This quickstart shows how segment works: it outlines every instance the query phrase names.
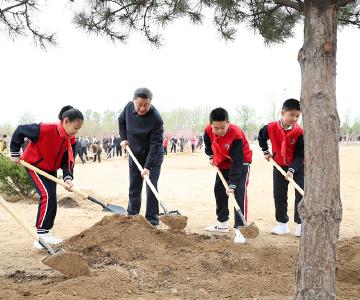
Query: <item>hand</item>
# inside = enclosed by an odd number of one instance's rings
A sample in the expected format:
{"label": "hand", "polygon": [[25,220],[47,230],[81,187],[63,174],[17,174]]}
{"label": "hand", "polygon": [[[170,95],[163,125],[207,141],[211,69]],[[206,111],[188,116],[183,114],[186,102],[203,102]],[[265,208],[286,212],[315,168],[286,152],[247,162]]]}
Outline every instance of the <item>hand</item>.
{"label": "hand", "polygon": [[20,162],[20,157],[11,157],[11,161],[15,162],[16,164],[21,165]]}
{"label": "hand", "polygon": [[65,187],[66,190],[70,192],[72,191],[73,184],[71,179],[67,179],[68,180],[65,180],[66,185],[67,183],[67,187]]}
{"label": "hand", "polygon": [[286,178],[288,180],[293,179],[293,173],[291,171],[287,171],[285,179]]}
{"label": "hand", "polygon": [[226,190],[227,195],[231,196],[230,195],[230,194],[234,196],[234,189],[229,188],[229,189]]}
{"label": "hand", "polygon": [[273,154],[267,154],[263,156],[265,157],[264,158],[268,161],[270,161],[270,158],[274,157],[271,155]]}
{"label": "hand", "polygon": [[120,144],[120,145],[123,149],[127,149],[126,148],[129,144],[128,145],[128,140],[123,140]]}
{"label": "hand", "polygon": [[209,159],[209,161],[210,165],[214,167],[215,166],[213,160],[214,159]]}
{"label": "hand", "polygon": [[146,176],[144,175],[149,176],[150,171],[147,169],[145,167],[141,173],[141,176],[143,177]]}

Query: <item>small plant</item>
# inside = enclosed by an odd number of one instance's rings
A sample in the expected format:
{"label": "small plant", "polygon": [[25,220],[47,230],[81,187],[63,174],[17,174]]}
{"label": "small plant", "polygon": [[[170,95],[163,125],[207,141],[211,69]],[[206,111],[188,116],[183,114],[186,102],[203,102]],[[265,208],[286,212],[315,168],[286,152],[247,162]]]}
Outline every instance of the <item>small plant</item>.
{"label": "small plant", "polygon": [[33,185],[29,177],[24,168],[14,163],[7,157],[0,155],[0,193],[3,193],[9,196],[18,196],[31,197],[35,192]]}

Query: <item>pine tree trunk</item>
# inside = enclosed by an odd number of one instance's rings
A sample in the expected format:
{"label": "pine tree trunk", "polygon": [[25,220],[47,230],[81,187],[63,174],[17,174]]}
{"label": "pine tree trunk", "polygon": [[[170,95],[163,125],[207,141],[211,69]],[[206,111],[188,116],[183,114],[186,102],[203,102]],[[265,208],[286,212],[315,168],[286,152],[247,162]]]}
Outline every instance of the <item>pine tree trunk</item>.
{"label": "pine tree trunk", "polygon": [[336,281],[335,277],[336,263],[336,250],[342,211],[340,196],[339,153],[338,143],[339,129],[339,119],[336,106],[336,57],[337,35],[337,14],[338,8],[335,0],[305,0],[304,46],[300,49],[298,58],[302,73],[301,100],[304,123],[305,153],[305,196],[300,206],[300,212],[302,220],[302,233],[299,250],[296,275],[296,286],[294,299],[336,299]]}

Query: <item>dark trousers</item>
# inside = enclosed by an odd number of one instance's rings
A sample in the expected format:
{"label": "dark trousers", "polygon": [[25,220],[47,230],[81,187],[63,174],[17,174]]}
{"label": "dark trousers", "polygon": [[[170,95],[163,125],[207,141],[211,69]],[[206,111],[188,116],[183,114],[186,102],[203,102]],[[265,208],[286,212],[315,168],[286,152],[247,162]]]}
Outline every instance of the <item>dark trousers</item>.
{"label": "dark trousers", "polygon": [[[273,170],[273,190],[275,206],[275,213],[276,221],[284,223],[288,223],[289,219],[287,212],[288,208],[288,187],[289,183],[281,173],[275,168]],[[301,220],[299,216],[298,209],[298,205],[302,199],[301,194],[295,190],[295,199],[294,218],[294,222],[301,225]],[[294,174],[294,180],[303,190],[304,186],[304,166],[300,167]],[[287,172],[288,167],[281,167]]]}
{"label": "dark trousers", "polygon": [[172,152],[176,153],[176,144],[172,143],[171,146],[170,153],[172,153]]}
{"label": "dark trousers", "polygon": [[[38,233],[47,233],[53,226],[56,215],[57,209],[56,187],[56,183],[50,180],[45,177],[30,170],[27,171],[32,181],[39,196],[38,211],[35,224]],[[48,173],[56,177],[56,172],[50,172]]]}
{"label": "dark trousers", "polygon": [[121,157],[122,155],[122,148],[119,143],[117,146],[116,144],[116,155]]}
{"label": "dark trousers", "polygon": [[193,152],[195,152],[195,145],[193,144],[191,145],[192,151]]}
{"label": "dark trousers", "polygon": [[81,149],[81,153],[80,157],[83,162],[84,162],[84,160],[83,156],[85,155],[86,160],[88,160],[87,147],[82,147]]}
{"label": "dark trousers", "polygon": [[167,146],[165,147],[164,145],[164,155],[167,155]]}
{"label": "dark trousers", "polygon": [[[139,170],[130,156],[129,161],[129,177],[130,181],[129,194],[129,201],[127,210],[129,215],[135,215],[139,214],[141,206],[141,195],[143,184],[143,179]],[[146,186],[147,197],[145,218],[153,225],[159,225],[158,213],[159,215],[159,206],[158,201],[148,186]],[[149,178],[157,190],[157,184],[160,174],[163,157],[157,160],[151,169]],[[146,165],[145,164],[146,158],[137,157],[137,158],[142,166]]]}
{"label": "dark trousers", "polygon": [[101,163],[101,151],[97,153],[94,153],[93,163],[94,161],[95,163],[97,158],[99,163],[100,161]]}
{"label": "dark trousers", "polygon": [[[238,204],[244,216],[245,220],[247,220],[248,208],[247,185],[248,186],[250,171],[250,165],[244,165],[241,169],[241,176],[240,181],[236,183],[237,187],[235,190],[235,197]],[[217,174],[216,177],[214,190],[216,201],[216,209],[217,219],[220,223],[229,220],[228,196],[221,180]],[[242,226],[244,225],[240,217],[234,208],[235,223],[234,227]],[[228,183],[230,170],[221,170],[221,171]]]}

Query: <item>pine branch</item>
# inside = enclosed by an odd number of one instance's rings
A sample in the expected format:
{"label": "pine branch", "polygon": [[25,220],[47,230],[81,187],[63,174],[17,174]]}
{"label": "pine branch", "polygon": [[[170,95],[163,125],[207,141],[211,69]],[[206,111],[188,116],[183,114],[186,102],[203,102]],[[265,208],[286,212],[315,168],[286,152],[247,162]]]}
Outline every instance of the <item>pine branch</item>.
{"label": "pine branch", "polygon": [[347,5],[353,2],[356,2],[356,0],[339,0],[339,6],[342,7]]}
{"label": "pine branch", "polygon": [[295,1],[297,2],[290,0],[273,0],[274,3],[279,5],[291,8],[299,12],[302,12],[303,10],[303,2],[301,1]]}

